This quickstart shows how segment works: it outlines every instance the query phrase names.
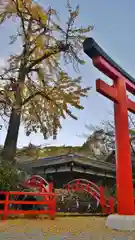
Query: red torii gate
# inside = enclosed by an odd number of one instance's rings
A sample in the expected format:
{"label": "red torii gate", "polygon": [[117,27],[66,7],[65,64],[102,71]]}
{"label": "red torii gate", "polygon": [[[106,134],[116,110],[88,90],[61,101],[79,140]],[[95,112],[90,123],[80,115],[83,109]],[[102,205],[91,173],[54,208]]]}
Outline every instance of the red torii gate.
{"label": "red torii gate", "polygon": [[129,132],[128,125],[128,110],[135,114],[135,102],[129,99],[126,93],[126,89],[133,94],[135,94],[135,79],[133,78],[112,60],[92,38],[88,38],[83,42],[84,52],[93,60],[93,65],[103,73],[113,80],[112,87],[100,79],[96,80],[96,87],[97,91],[114,102],[115,127],[116,141],[116,174],[117,196],[117,210],[118,214],[123,215],[134,215],[135,211],[134,202],[133,187],[132,172],[132,168],[130,146]]}

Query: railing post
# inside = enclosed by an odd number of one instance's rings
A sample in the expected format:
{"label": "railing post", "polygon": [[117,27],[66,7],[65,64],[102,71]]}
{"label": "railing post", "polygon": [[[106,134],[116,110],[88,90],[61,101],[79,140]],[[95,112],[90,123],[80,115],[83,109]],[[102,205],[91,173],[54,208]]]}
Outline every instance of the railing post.
{"label": "railing post", "polygon": [[90,184],[88,182],[87,187],[87,191],[90,192]]}
{"label": "railing post", "polygon": [[49,183],[49,193],[52,192],[53,192],[53,183],[51,183],[53,182]]}
{"label": "railing post", "polygon": [[104,195],[104,187],[102,186],[100,186],[100,204],[104,213],[105,213],[105,205],[106,203]]}
{"label": "railing post", "polygon": [[79,191],[80,189],[80,181],[78,180],[76,180],[76,191]]}
{"label": "railing post", "polygon": [[71,191],[70,186],[70,184],[67,184],[67,191],[70,192]]}
{"label": "railing post", "polygon": [[108,201],[109,202],[110,210],[110,214],[113,214],[114,212],[114,198],[112,197],[110,197]]}
{"label": "railing post", "polygon": [[80,190],[83,191],[84,191],[85,187],[84,185],[80,183]]}
{"label": "railing post", "polygon": [[9,197],[10,193],[8,192],[5,193],[6,197],[4,207],[4,211],[3,215],[2,220],[6,220],[8,215],[8,211]]}
{"label": "railing post", "polygon": [[49,213],[50,219],[54,220],[56,213],[56,195],[50,195],[50,201],[48,203]]}

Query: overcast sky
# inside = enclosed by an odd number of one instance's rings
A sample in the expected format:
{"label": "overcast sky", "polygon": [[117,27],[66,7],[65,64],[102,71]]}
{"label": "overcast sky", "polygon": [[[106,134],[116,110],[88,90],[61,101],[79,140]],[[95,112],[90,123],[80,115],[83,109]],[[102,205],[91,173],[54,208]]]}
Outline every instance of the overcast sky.
{"label": "overcast sky", "polygon": [[[106,51],[109,55],[131,74],[135,77],[135,5],[135,0],[126,1],[120,0],[99,0],[72,0],[73,6],[79,3],[81,11],[78,24],[86,26],[90,24],[94,25],[94,29],[91,33],[91,35]],[[30,143],[36,144],[67,145],[80,145],[84,142],[84,138],[80,137],[86,130],[85,125],[88,124],[98,125],[102,121],[111,117],[109,113],[113,111],[113,104],[95,91],[95,80],[100,77],[105,80],[107,80],[104,76],[93,67],[89,58],[84,55],[84,59],[87,61],[86,65],[80,68],[80,75],[82,75],[84,85],[93,87],[92,88],[87,99],[83,100],[83,104],[85,108],[83,111],[74,111],[78,117],[78,121],[70,119],[64,120],[62,124],[62,129],[59,134],[57,140],[44,140],[41,135],[32,135],[26,138],[23,127],[20,128],[18,143],[18,147],[21,147]],[[12,51],[11,47],[8,47],[8,36],[12,34],[13,28],[9,23],[0,27],[0,60],[1,64]],[[66,17],[67,11],[65,7],[66,1],[64,0],[43,0],[38,2],[45,3],[57,9],[57,10],[61,16],[62,21],[66,21]],[[0,133],[0,144],[3,144],[5,137],[6,131],[4,128]],[[72,75],[74,71],[70,68],[68,68],[69,74]],[[14,51],[19,50],[19,46],[14,46]]]}

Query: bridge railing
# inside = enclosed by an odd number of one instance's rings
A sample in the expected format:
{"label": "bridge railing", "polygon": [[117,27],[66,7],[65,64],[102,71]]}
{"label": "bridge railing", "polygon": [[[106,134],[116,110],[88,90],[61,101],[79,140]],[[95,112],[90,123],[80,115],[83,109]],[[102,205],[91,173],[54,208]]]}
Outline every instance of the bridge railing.
{"label": "bridge railing", "polygon": [[73,191],[80,191],[80,190],[88,193],[99,202],[100,206],[102,207],[103,213],[108,214],[114,213],[114,198],[112,197],[106,197],[105,194],[105,190],[103,186],[100,186],[100,187],[94,183],[88,180],[84,179],[74,179],[64,186],[68,191],[68,192]]}
{"label": "bridge railing", "polygon": [[94,183],[88,180],[84,179],[78,179],[80,178],[72,180],[69,182],[67,182],[69,183],[63,186],[66,187],[67,185],[67,187],[71,185],[75,185],[74,184],[79,188],[82,184],[86,184],[92,186],[98,191],[100,190],[100,187]]}
{"label": "bridge railing", "polygon": [[105,191],[104,187],[100,186],[100,204],[105,215],[106,214],[113,214],[115,212],[114,205],[114,197],[107,197],[109,198],[105,197]]}
{"label": "bridge railing", "polygon": [[[0,215],[2,215],[2,220],[6,220],[9,215],[28,214],[26,215],[32,214],[37,215],[41,214],[45,214],[49,215],[50,218],[53,219],[55,218],[56,210],[56,194],[51,192],[52,193],[48,193],[30,192],[25,192],[13,191],[9,192],[0,192],[0,195],[5,195],[5,200],[0,200],[0,204],[4,205],[2,210],[0,210]],[[36,210],[30,210],[14,209],[15,205],[37,205],[47,207],[46,209]],[[20,195],[42,197],[43,199],[44,200],[36,201],[25,201],[14,199],[12,200],[13,197],[20,196]],[[13,210],[12,208],[13,206]]]}

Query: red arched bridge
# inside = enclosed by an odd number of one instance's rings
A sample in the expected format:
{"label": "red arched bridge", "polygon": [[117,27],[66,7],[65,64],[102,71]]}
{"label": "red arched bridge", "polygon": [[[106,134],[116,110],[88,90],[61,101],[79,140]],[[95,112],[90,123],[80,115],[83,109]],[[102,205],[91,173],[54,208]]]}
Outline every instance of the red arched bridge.
{"label": "red arched bridge", "polygon": [[34,175],[32,176],[27,180],[24,182],[24,186],[28,187],[32,187],[37,189],[41,192],[46,192],[50,191],[51,193],[52,189],[52,185],[48,183],[45,179],[38,175]]}
{"label": "red arched bridge", "polygon": [[94,183],[88,180],[84,179],[74,179],[64,186],[64,188],[68,190],[69,192],[72,191],[82,191],[86,192],[96,200],[97,202],[101,207],[104,213],[107,214],[114,213],[114,198],[112,197],[108,197],[110,198],[105,197],[104,188],[105,187],[100,186],[100,187]]}
{"label": "red arched bridge", "polygon": [[[97,205],[100,205],[102,209],[103,213],[107,214],[114,213],[114,198],[112,197],[109,198],[105,197],[104,191],[104,187],[100,186],[100,187],[91,181],[89,181],[85,179],[74,179],[64,186],[64,188],[68,190],[68,192],[71,191],[82,191],[86,192],[91,196],[97,201]],[[25,180],[24,186],[28,187],[32,187],[38,189],[40,193],[41,192],[52,192],[53,188],[53,183],[48,183],[45,179],[38,175],[33,175],[33,176],[26,181]]]}

